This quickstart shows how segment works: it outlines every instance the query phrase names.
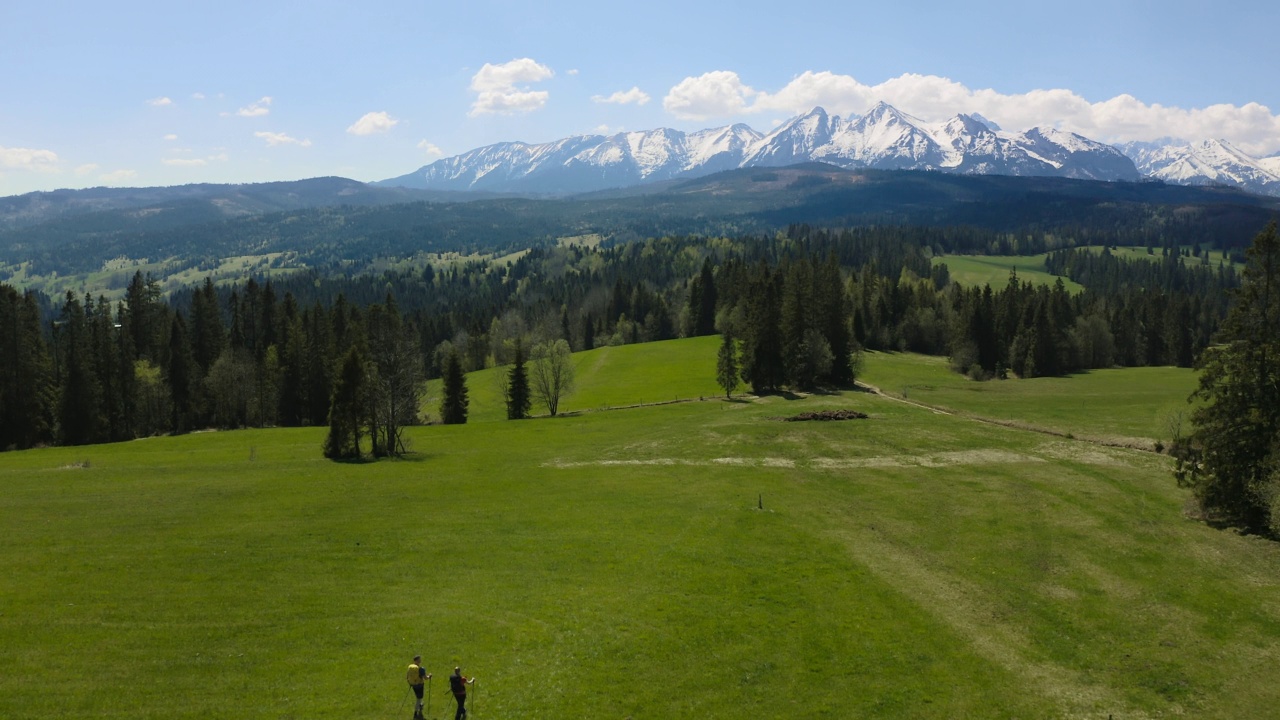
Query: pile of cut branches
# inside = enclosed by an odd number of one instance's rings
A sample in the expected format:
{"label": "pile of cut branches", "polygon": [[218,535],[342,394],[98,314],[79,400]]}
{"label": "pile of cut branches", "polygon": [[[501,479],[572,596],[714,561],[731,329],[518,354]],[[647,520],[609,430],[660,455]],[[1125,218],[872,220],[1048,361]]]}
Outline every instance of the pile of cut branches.
{"label": "pile of cut branches", "polygon": [[809,421],[824,421],[845,420],[864,419],[868,418],[868,414],[853,410],[826,410],[809,412],[779,419],[786,422]]}

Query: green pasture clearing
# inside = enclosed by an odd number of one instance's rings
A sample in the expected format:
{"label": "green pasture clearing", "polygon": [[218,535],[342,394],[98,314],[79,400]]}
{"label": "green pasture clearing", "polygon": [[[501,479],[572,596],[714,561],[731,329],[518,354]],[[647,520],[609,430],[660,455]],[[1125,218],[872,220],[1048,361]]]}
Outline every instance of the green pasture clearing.
{"label": "green pasture clearing", "polygon": [[242,280],[247,277],[275,274],[286,274],[303,268],[297,264],[297,252],[276,252],[253,255],[247,255],[222,258],[214,268],[189,268],[180,272],[169,274],[163,278],[162,289],[166,292],[172,292],[201,284],[206,277],[211,278],[216,285],[228,279]]}
{"label": "green pasture clearing", "polygon": [[[1137,247],[1124,246],[1120,247],[1111,247],[1110,252],[1118,257],[1133,259],[1143,259],[1151,261],[1158,261],[1162,259],[1161,248],[1155,248],[1149,254],[1146,247]],[[1204,244],[1202,254],[1208,254],[1210,265],[1216,269],[1220,263],[1230,266],[1236,266],[1225,253],[1218,249],[1210,249]],[[1202,262],[1201,258],[1193,256],[1182,257],[1185,264],[1192,265]],[[1090,249],[1096,252],[1102,252],[1102,247],[1091,246]],[[1191,246],[1183,246],[1180,250],[1184,249],[1190,251]]]}
{"label": "green pasture clearing", "polygon": [[[0,718],[408,718],[404,666],[418,652],[435,675],[433,717],[448,717],[444,676],[456,663],[479,678],[474,718],[870,717],[881,718],[1266,717],[1280,700],[1272,669],[1280,659],[1280,548],[1186,520],[1164,456],[989,425],[861,392],[792,399],[712,400],[524,421],[410,428],[415,453],[405,460],[344,464],[320,458],[321,428],[242,431],[0,454]],[[609,347],[594,374],[580,366],[583,397],[599,403],[624,384],[608,368],[658,377],[699,376],[714,363],[714,342],[661,343],[646,360]],[[869,379],[932,375],[913,355],[868,357]],[[776,417],[831,408],[856,408],[871,416],[861,421],[784,423]],[[1009,400],[1029,407],[1045,403],[1030,390]]]}
{"label": "green pasture clearing", "polygon": [[604,236],[598,233],[593,233],[574,236],[568,236],[557,238],[557,245],[561,247],[567,247],[578,246],[590,248],[598,248],[604,240]]}
{"label": "green pasture clearing", "polygon": [[1172,436],[1172,425],[1181,420],[1183,432],[1189,431],[1190,395],[1197,386],[1196,374],[1190,369],[1171,367],[1151,367],[1093,370],[1066,377],[973,381],[949,369],[947,358],[903,353],[865,353],[862,380],[893,396],[984,419],[1112,443],[1151,447],[1157,441],[1168,442]]}
{"label": "green pasture clearing", "polygon": [[[714,360],[720,341],[719,335],[674,341],[603,347],[574,354],[576,390],[561,403],[560,412],[571,413],[674,401],[723,397],[725,392],[716,384]],[[468,374],[469,422],[506,421],[506,407],[498,382],[511,371],[509,365]],[[442,382],[437,378],[427,383],[423,406],[428,417],[439,419]],[[535,404],[530,411],[534,415],[546,415],[546,409]]]}
{"label": "green pasture clearing", "polygon": [[137,273],[150,275],[159,282],[162,292],[170,293],[198,285],[207,277],[218,283],[234,278],[238,280],[250,276],[288,273],[301,269],[296,263],[296,253],[277,253],[224,257],[213,266],[195,267],[175,271],[177,264],[174,259],[158,260],[136,259],[124,257],[113,259],[94,272],[69,275],[28,275],[25,267],[14,268],[15,272],[4,281],[19,288],[43,291],[56,299],[70,289],[78,294],[88,293],[95,297],[104,296],[111,300],[122,298],[129,283]]}
{"label": "green pasture clearing", "polygon": [[[1051,286],[1060,278],[1045,271],[1046,254],[1028,256],[939,255],[931,259],[934,265],[946,263],[951,280],[967,287],[981,287],[988,284],[993,290],[1002,290],[1008,283],[1010,272],[1016,270],[1020,281]],[[1063,276],[1062,280],[1067,290],[1074,294],[1083,290],[1083,286]]]}

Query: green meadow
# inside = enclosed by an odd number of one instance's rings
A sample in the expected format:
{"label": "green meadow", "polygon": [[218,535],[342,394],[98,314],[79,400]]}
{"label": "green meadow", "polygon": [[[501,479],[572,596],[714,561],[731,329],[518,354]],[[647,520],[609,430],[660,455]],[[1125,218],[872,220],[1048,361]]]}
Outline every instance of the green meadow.
{"label": "green meadow", "polygon": [[[722,399],[714,385],[714,338],[592,350],[577,356],[579,387],[562,417],[507,422],[487,374],[471,375],[472,423],[410,428],[414,452],[403,460],[335,464],[320,457],[323,428],[250,430],[0,454],[0,718],[410,718],[404,668],[417,652],[441,682],[432,684],[432,717],[452,717],[444,676],[457,664],[478,677],[472,718],[886,718],[1267,717],[1280,701],[1280,546],[1188,520],[1165,455],[1089,442],[1084,435],[1160,438],[1159,408],[1182,402],[1195,379],[1186,371],[1109,371],[1049,380],[969,383],[928,357],[868,355],[864,378],[899,398],[862,393]],[[781,417],[833,407],[862,410],[869,419],[843,422],[780,422]],[[1013,428],[975,419],[1015,420]],[[945,405],[947,414],[911,402]]]}
{"label": "green meadow", "polygon": [[1091,370],[1064,377],[977,382],[950,370],[947,358],[911,354],[865,353],[862,380],[891,396],[917,402],[940,410],[1007,425],[1082,438],[1105,444],[1129,445],[1150,449],[1158,442],[1168,443],[1180,422],[1181,432],[1188,432],[1191,404],[1187,400],[1197,386],[1196,373],[1191,369],[1171,367],[1149,367]]}
{"label": "green meadow", "polygon": [[[1059,278],[1045,270],[1046,254],[1028,256],[938,255],[932,259],[933,265],[946,264],[951,279],[966,287],[981,287],[988,284],[995,291],[1001,290],[1007,285],[1011,271],[1015,271],[1020,281],[1052,286]],[[1066,277],[1061,277],[1066,289],[1073,294],[1082,291],[1084,287]]]}
{"label": "green meadow", "polygon": [[[955,255],[948,254],[935,256],[932,260],[934,265],[946,264],[951,279],[967,287],[988,285],[994,290],[1001,290],[1007,285],[1010,272],[1015,271],[1021,281],[1051,286],[1060,278],[1045,269],[1046,252],[1038,255],[1022,256]],[[1112,247],[1109,252],[1119,257],[1131,260],[1160,261],[1162,257],[1159,248],[1150,254],[1145,247]],[[1222,250],[1204,249],[1210,267],[1217,268],[1220,263],[1234,265]],[[1066,277],[1061,277],[1066,289],[1073,294],[1083,290],[1083,286]],[[1184,257],[1182,261],[1190,267],[1203,262],[1199,257]],[[1101,247],[1094,246],[1089,249],[1094,252],[1103,252]]]}

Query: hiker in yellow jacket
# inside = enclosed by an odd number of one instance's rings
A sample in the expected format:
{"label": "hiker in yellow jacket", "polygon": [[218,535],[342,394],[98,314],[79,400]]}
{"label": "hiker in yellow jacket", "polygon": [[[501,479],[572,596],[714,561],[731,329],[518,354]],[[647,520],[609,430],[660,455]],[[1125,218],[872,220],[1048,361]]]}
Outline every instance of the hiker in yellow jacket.
{"label": "hiker in yellow jacket", "polygon": [[416,655],[407,669],[406,680],[416,696],[416,702],[414,714],[414,720],[424,720],[423,709],[424,686],[427,680],[431,679],[432,675],[426,672],[422,665],[420,655]]}

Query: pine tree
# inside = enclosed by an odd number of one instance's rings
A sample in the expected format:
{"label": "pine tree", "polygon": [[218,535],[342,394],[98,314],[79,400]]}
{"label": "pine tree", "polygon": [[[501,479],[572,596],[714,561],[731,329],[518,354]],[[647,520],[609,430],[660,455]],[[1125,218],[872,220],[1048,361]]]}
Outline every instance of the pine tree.
{"label": "pine tree", "polygon": [[106,422],[103,411],[102,390],[93,359],[90,332],[83,305],[68,291],[59,323],[62,391],[58,407],[59,436],[62,444],[78,445],[105,441]]}
{"label": "pine tree", "polygon": [[454,352],[449,355],[445,366],[443,380],[443,397],[441,402],[440,411],[444,424],[465,424],[467,420],[469,401],[465,375],[458,354]]}
{"label": "pine tree", "polygon": [[697,336],[709,335],[715,333],[715,316],[717,304],[717,291],[710,258],[705,258],[699,275],[693,279],[690,285],[690,295],[688,307],[688,313],[692,323],[692,335]]}
{"label": "pine tree", "polygon": [[48,347],[40,328],[40,313],[34,295],[29,291],[20,296],[14,288],[0,284],[0,449],[29,447],[52,440],[54,400],[53,368]]}
{"label": "pine tree", "polygon": [[204,285],[192,292],[192,306],[190,315],[193,355],[202,376],[207,375],[209,369],[221,354],[226,344],[226,332],[219,307],[217,293],[211,279],[206,277]]}
{"label": "pine tree", "polygon": [[1250,530],[1280,535],[1280,238],[1274,221],[1256,237],[1247,252],[1243,280],[1215,344],[1203,351],[1199,364],[1200,378],[1194,397],[1205,402],[1192,412],[1193,433],[1185,440],[1174,441],[1175,474],[1180,484],[1190,487],[1207,515],[1243,525]]}
{"label": "pine tree", "polygon": [[359,459],[361,455],[360,444],[362,436],[363,401],[366,363],[358,347],[352,347],[346,352],[335,380],[330,403],[329,431],[324,444],[324,457],[335,460]]}
{"label": "pine tree", "polygon": [[851,353],[852,347],[848,304],[838,260],[833,252],[828,258],[827,262],[818,269],[814,281],[814,289],[817,319],[814,324],[826,340],[832,356],[831,369],[825,378],[838,385],[847,385],[853,383],[853,373]]}
{"label": "pine tree", "polygon": [[746,320],[742,351],[742,379],[751,385],[753,393],[760,394],[774,391],[782,385],[785,377],[780,328],[779,278],[762,263],[752,276],[746,300]]}
{"label": "pine tree", "polygon": [[514,349],[514,360],[508,375],[506,394],[507,418],[514,420],[524,419],[528,417],[532,402],[523,344],[518,339]]}
{"label": "pine tree", "polygon": [[174,433],[184,433],[189,431],[195,418],[197,393],[196,382],[196,366],[193,358],[185,321],[179,313],[174,315],[171,326],[166,377],[169,385],[172,402],[170,427]]}
{"label": "pine tree", "polygon": [[740,375],[736,343],[731,332],[725,331],[722,335],[722,341],[717,358],[717,383],[726,393],[726,399],[731,398],[732,393],[740,383]]}

